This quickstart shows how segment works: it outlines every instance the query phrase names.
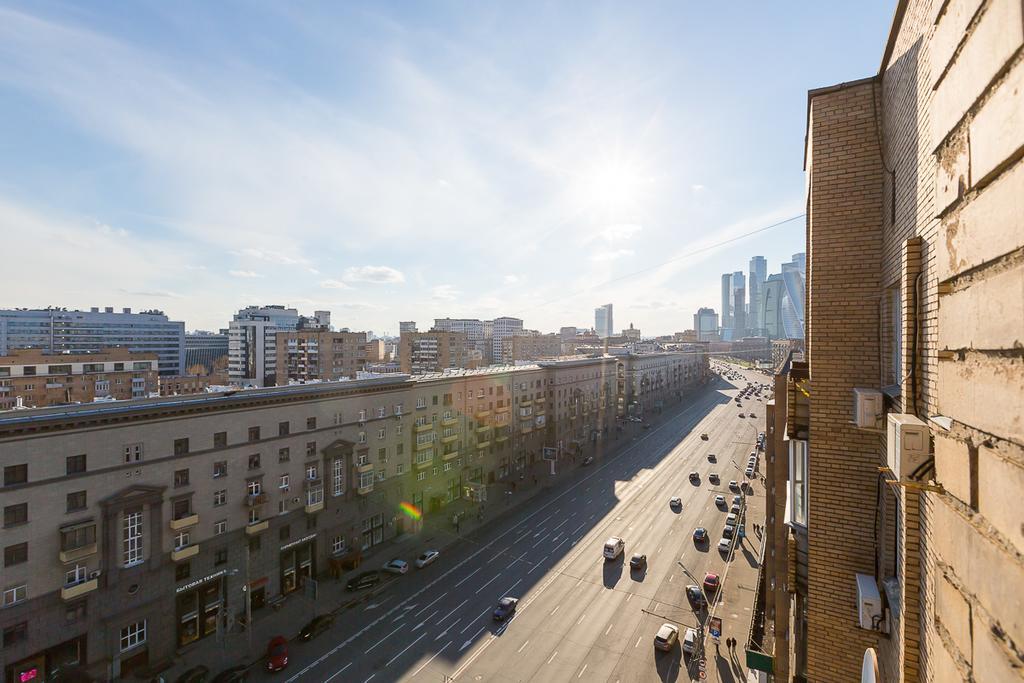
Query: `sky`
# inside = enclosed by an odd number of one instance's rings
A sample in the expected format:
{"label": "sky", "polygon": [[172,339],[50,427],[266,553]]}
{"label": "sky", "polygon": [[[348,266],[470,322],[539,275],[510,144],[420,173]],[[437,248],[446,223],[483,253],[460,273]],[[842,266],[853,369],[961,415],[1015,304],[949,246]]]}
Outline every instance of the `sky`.
{"label": "sky", "polygon": [[0,307],[159,308],[191,329],[225,328],[235,310],[256,303],[331,310],[335,326],[397,335],[399,320],[414,320],[425,330],[435,317],[522,317],[527,328],[555,331],[562,325],[593,326],[593,307],[611,301],[617,329],[632,323],[648,336],[689,329],[698,306],[719,307],[720,273],[747,269],[750,256],[764,255],[771,273],[805,247],[802,218],[742,239],[749,232],[801,214],[805,205],[803,159],[807,89],[874,75],[881,57],[895,1],[778,3],[634,2],[86,2],[0,2],[0,227],[7,253],[0,271]]}

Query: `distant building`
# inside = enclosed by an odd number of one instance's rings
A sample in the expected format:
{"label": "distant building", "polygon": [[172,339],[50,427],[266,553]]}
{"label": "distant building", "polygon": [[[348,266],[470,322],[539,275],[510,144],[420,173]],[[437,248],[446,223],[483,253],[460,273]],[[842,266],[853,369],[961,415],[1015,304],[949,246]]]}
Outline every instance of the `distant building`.
{"label": "distant building", "polygon": [[184,376],[161,376],[159,384],[159,395],[164,396],[187,395],[205,393],[210,385],[213,383],[210,376],[190,375]]}
{"label": "distant building", "polygon": [[332,381],[344,378],[354,379],[366,364],[367,332],[336,332],[324,329],[314,330],[300,330],[276,332],[275,345],[276,353],[275,372],[276,384],[280,386],[295,382]]}
{"label": "distant building", "polygon": [[229,352],[229,337],[227,329],[221,329],[219,333],[215,333],[207,331],[197,331],[186,333],[185,338],[185,345],[186,371],[191,372],[195,366],[202,365],[209,374],[213,372],[216,361],[227,357]]}
{"label": "distant building", "polygon": [[572,341],[576,336],[578,332],[577,327],[573,326],[562,326],[559,333],[562,341]]}
{"label": "distant building", "polygon": [[637,328],[634,327],[632,323],[630,323],[630,327],[628,329],[624,329],[621,336],[630,341],[640,341],[641,337],[641,331]]}
{"label": "distant building", "polygon": [[153,310],[134,313],[127,307],[116,313],[111,306],[102,310],[95,306],[88,311],[57,309],[0,309],[0,355],[6,355],[15,349],[35,348],[48,353],[91,353],[117,347],[140,353],[154,353],[158,356],[159,372],[166,375],[185,374],[185,339],[184,322],[170,320],[162,311]]}
{"label": "distant building", "polygon": [[489,322],[490,330],[489,335],[492,341],[491,350],[493,361],[497,363],[503,352],[503,342],[507,339],[524,333],[523,328],[523,320],[511,317],[499,317]]}
{"label": "distant building", "polygon": [[374,363],[383,362],[387,360],[384,340],[380,339],[371,339],[366,342],[365,347],[365,353],[366,363]]}
{"label": "distant building", "polygon": [[610,303],[595,308],[595,329],[597,336],[603,339],[609,337],[614,336],[613,309],[613,305]]}
{"label": "distant building", "polygon": [[405,333],[413,333],[417,332],[417,327],[415,321],[404,321],[399,323],[399,328],[400,334]]}
{"label": "distant building", "polygon": [[763,285],[767,277],[767,260],[762,256],[753,256],[749,264],[748,294],[749,300],[748,310],[747,327],[756,334],[763,334],[763,325],[761,319],[761,300]]}
{"label": "distant building", "polygon": [[732,277],[732,273],[726,273],[721,275],[721,326],[723,330],[731,329],[732,323],[732,318],[731,313],[733,302]]}
{"label": "distant building", "polygon": [[560,335],[552,333],[548,334],[519,335],[508,337],[502,340],[502,352],[500,356],[500,363],[511,364],[522,361],[556,358],[562,354],[562,343]]}
{"label": "distant building", "polygon": [[408,333],[401,335],[399,349],[399,362],[402,372],[412,374],[438,372],[451,368],[466,368],[469,363],[469,344],[466,332],[456,332],[434,330],[427,332]]}
{"label": "distant building", "polygon": [[239,311],[229,325],[229,377],[232,384],[243,386],[272,386],[276,384],[275,369],[277,357],[276,350],[276,332],[298,329],[299,317],[297,310],[278,305],[266,306],[250,306]]}
{"label": "distant building", "polygon": [[715,341],[719,339],[719,318],[717,313],[712,308],[700,308],[694,315],[693,329],[699,341]]}
{"label": "distant building", "polygon": [[40,349],[16,349],[0,358],[0,411],[18,407],[41,407],[92,402],[97,399],[125,400],[146,397],[159,391],[157,355],[152,353],[135,353],[118,347],[93,353],[48,353]]}
{"label": "distant building", "polygon": [[[485,322],[479,319],[463,319],[441,318],[435,320],[431,331],[456,332],[466,334],[467,348],[479,351],[479,357],[473,360],[491,359],[492,353],[492,345],[485,334]],[[467,367],[463,365],[459,367]]]}

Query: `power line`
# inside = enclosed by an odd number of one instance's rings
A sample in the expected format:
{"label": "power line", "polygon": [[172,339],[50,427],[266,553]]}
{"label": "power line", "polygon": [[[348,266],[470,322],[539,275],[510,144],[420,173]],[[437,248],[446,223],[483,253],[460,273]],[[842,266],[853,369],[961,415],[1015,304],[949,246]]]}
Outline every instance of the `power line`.
{"label": "power line", "polygon": [[652,271],[673,263],[686,259],[731,243],[739,241],[805,217],[806,213],[801,213],[785,219],[718,242],[701,247],[654,265],[601,282],[582,289],[566,293],[557,297],[518,311],[514,315],[520,315],[526,312],[542,307],[618,282]]}

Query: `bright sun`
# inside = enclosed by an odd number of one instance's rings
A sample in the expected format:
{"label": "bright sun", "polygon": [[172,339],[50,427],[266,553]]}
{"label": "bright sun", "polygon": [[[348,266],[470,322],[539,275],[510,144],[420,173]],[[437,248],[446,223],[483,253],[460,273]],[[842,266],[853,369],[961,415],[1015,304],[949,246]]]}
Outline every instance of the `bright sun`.
{"label": "bright sun", "polygon": [[587,168],[578,176],[574,193],[574,199],[580,208],[610,212],[620,212],[634,208],[641,199],[645,188],[649,181],[635,164],[631,164],[620,161],[600,161]]}

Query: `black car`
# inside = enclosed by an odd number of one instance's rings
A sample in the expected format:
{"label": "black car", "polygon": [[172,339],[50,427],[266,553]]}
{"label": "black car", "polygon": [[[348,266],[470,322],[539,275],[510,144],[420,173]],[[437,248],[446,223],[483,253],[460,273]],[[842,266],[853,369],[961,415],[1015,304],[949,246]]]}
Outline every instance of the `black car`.
{"label": "black car", "polygon": [[334,624],[335,618],[333,614],[324,614],[316,617],[309,622],[300,630],[299,639],[303,641],[308,641],[327,630]]}
{"label": "black car", "polygon": [[496,621],[503,621],[512,617],[516,610],[518,603],[518,598],[506,597],[501,599],[493,613],[493,619]]}
{"label": "black car", "polygon": [[241,683],[247,680],[248,674],[248,666],[244,665],[236,665],[218,673],[211,683]]}
{"label": "black car", "polygon": [[206,666],[200,665],[187,670],[176,679],[176,683],[203,683],[206,681],[210,671]]}
{"label": "black car", "polygon": [[630,570],[642,570],[647,568],[647,558],[645,554],[641,554],[637,553],[632,556],[630,560]]}
{"label": "black car", "polygon": [[364,572],[354,577],[347,582],[346,588],[351,591],[359,590],[376,586],[380,581],[380,571],[370,571]]}

